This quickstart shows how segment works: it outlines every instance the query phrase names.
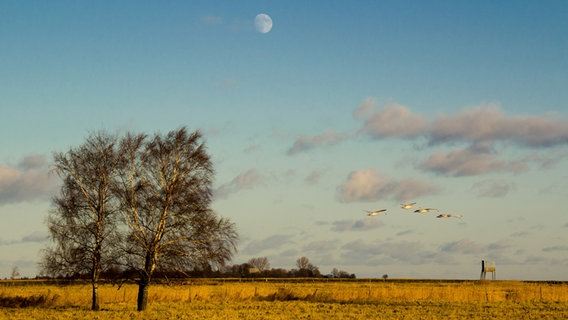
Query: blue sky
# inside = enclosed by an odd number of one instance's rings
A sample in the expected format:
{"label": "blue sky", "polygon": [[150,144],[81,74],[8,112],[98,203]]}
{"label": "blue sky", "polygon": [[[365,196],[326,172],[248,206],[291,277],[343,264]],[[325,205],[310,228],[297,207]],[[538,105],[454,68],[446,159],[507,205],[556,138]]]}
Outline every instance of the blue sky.
{"label": "blue sky", "polygon": [[[481,259],[496,260],[499,279],[568,279],[568,219],[565,204],[568,194],[568,2],[564,1],[356,1],[119,1],[3,1],[0,5],[0,221],[0,278],[9,277],[11,269],[17,265],[24,276],[36,275],[40,249],[46,246],[45,219],[50,208],[50,197],[58,191],[58,180],[48,174],[53,152],[79,145],[90,132],[103,129],[112,132],[166,132],[182,126],[203,131],[216,169],[214,210],[235,222],[240,234],[239,252],[231,263],[243,263],[253,257],[267,256],[272,267],[293,268],[298,257],[305,256],[325,274],[336,268],[364,277],[450,278],[473,279],[479,276]],[[399,208],[404,202],[417,202],[417,207],[432,207],[464,218],[436,219],[437,212],[419,214]],[[265,35],[254,30],[254,17],[261,12],[272,16],[273,29]],[[387,209],[387,216],[367,217],[363,210]]]}

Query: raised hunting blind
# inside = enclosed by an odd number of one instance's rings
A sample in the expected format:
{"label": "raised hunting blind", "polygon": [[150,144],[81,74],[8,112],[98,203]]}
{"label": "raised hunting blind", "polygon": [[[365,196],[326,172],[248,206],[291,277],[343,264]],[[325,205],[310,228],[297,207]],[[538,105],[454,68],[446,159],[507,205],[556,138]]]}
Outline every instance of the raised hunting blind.
{"label": "raised hunting blind", "polygon": [[481,271],[480,280],[485,280],[487,272],[491,272],[492,274],[492,280],[496,280],[496,269],[495,262],[490,260],[482,260],[482,267]]}

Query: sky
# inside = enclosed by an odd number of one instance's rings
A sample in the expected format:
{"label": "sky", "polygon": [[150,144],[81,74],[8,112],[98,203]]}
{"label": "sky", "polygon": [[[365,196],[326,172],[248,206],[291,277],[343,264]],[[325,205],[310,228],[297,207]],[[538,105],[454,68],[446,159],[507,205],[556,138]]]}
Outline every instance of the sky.
{"label": "sky", "polygon": [[[242,264],[254,257],[267,257],[272,268],[295,268],[297,258],[305,256],[325,274],[334,268],[365,277],[460,279],[479,279],[482,259],[495,260],[498,279],[533,280],[568,280],[568,52],[568,2],[564,1],[268,1],[10,1],[0,1],[0,276],[6,279],[17,266],[22,276],[37,276],[41,249],[48,245],[45,221],[60,183],[50,171],[54,152],[66,152],[95,131],[163,133],[182,127],[202,131],[215,168],[213,210],[235,223],[240,237],[238,250],[230,264]],[[255,16],[262,12],[272,17],[273,28],[264,34],[255,29]],[[387,209],[386,215],[368,217],[365,210]],[[435,208],[440,212],[414,213],[417,208]],[[417,202],[413,209],[401,209],[401,203]],[[447,213],[464,217],[442,219],[435,216]]]}

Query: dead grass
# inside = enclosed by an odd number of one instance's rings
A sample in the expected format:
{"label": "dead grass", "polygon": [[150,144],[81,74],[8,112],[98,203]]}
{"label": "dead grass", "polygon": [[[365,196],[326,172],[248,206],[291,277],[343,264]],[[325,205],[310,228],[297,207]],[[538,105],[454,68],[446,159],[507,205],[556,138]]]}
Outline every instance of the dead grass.
{"label": "dead grass", "polygon": [[50,284],[7,285],[0,282],[0,319],[48,319],[81,318],[111,319],[116,318],[139,319],[180,318],[195,319],[302,319],[306,314],[311,319],[342,319],[351,319],[379,317],[386,319],[412,319],[419,315],[420,319],[436,319],[438,314],[450,319],[475,319],[480,315],[503,319],[521,319],[525,318],[554,319],[568,318],[568,284],[560,283],[505,281],[363,281],[253,281],[213,281],[209,280],[172,285],[151,285],[149,298],[150,310],[143,313],[136,313],[137,285],[127,284],[120,287],[107,284],[99,287],[103,311],[90,312],[91,287],[87,284],[60,285]]}

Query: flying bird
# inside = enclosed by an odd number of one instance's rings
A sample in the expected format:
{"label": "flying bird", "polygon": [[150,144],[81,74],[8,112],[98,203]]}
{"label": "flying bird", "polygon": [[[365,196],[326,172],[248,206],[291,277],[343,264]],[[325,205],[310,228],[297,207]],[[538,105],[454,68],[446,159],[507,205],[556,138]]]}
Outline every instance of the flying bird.
{"label": "flying bird", "polygon": [[370,211],[366,210],[362,210],[367,213],[368,216],[387,215],[386,210],[388,209],[379,209],[381,210]]}
{"label": "flying bird", "polygon": [[454,214],[440,214],[435,217],[437,218],[462,218],[463,216],[464,215]]}
{"label": "flying bird", "polygon": [[428,208],[420,208],[422,209],[418,209],[413,212],[418,213],[427,213],[433,211],[439,212],[439,210],[438,209]]}
{"label": "flying bird", "polygon": [[411,202],[413,203],[401,204],[401,208],[404,209],[410,209],[417,203],[415,202]]}

